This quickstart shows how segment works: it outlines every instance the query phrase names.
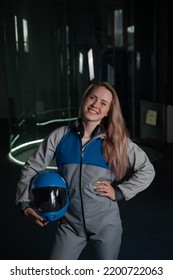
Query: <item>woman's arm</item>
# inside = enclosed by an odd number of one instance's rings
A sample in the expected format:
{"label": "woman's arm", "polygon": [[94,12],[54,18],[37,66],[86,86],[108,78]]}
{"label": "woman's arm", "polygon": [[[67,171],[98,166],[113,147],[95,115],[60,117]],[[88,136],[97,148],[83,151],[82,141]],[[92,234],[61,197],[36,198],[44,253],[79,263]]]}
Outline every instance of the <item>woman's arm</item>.
{"label": "woman's arm", "polygon": [[155,176],[155,171],[153,166],[145,152],[137,145],[130,140],[129,141],[129,158],[130,168],[132,168],[133,172],[129,178],[118,185],[118,187],[121,191],[125,200],[128,200],[135,196],[138,193],[149,187]]}

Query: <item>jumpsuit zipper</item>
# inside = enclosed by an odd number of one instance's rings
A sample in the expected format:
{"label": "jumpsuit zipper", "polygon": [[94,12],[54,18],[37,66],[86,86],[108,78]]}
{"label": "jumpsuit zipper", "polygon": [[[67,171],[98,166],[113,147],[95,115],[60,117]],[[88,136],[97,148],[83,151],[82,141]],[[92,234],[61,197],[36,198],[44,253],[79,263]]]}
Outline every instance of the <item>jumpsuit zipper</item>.
{"label": "jumpsuit zipper", "polygon": [[[87,235],[86,223],[85,225],[84,207],[83,203],[82,190],[82,166],[84,153],[83,146],[82,149],[80,163],[80,176],[79,180],[80,184],[80,194],[81,202],[82,214],[84,229]],[[81,145],[82,147],[82,144]]]}
{"label": "jumpsuit zipper", "polygon": [[85,220],[84,210],[84,206],[82,194],[82,169],[83,161],[84,151],[86,147],[89,143],[95,139],[94,137],[87,142],[83,147],[82,145],[82,141],[80,133],[79,135],[81,142],[81,151],[80,166],[80,172],[79,176],[80,176],[79,180],[80,196],[81,202],[82,214],[84,229],[86,233],[86,235],[88,234],[87,231]]}

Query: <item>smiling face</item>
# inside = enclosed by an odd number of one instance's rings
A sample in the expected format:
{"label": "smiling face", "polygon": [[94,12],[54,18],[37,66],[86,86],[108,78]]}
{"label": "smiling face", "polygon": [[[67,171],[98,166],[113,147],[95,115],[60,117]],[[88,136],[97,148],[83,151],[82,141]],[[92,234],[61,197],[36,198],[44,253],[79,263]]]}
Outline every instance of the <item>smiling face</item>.
{"label": "smiling face", "polygon": [[99,124],[104,117],[107,116],[109,111],[112,99],[112,93],[105,87],[103,86],[99,86],[95,88],[90,92],[89,92],[88,96],[87,96],[83,105],[83,120],[85,121],[89,121],[94,122],[97,124]]}

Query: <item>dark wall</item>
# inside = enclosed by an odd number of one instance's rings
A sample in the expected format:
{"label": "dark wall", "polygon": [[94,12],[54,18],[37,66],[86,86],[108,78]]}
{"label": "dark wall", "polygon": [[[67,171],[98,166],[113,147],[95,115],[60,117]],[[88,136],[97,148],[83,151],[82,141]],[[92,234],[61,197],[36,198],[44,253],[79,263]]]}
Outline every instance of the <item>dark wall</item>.
{"label": "dark wall", "polygon": [[169,1],[168,4],[168,50],[167,61],[168,65],[167,74],[168,80],[167,97],[167,103],[173,105],[173,35],[172,37],[173,31],[173,19],[172,21],[173,15],[173,1]]}
{"label": "dark wall", "polygon": [[0,140],[0,157],[2,158],[6,156],[9,150],[9,142],[10,136],[9,132],[8,115],[8,111],[7,92],[7,79],[6,74],[5,55],[4,37],[3,14],[3,6],[1,1],[0,4],[0,135],[1,133]]}

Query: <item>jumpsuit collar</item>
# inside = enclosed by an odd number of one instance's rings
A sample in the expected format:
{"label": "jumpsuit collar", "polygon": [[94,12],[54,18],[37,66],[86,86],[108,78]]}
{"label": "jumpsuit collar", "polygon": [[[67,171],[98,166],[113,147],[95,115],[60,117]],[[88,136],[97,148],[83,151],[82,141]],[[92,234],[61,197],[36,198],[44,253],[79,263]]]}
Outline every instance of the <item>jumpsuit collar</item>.
{"label": "jumpsuit collar", "polygon": [[[104,139],[106,135],[105,134],[102,129],[100,125],[97,125],[95,129],[93,131],[91,135],[91,139],[100,138]],[[83,119],[79,118],[75,121],[74,126],[75,124],[75,128],[77,132],[77,135],[78,133],[81,137],[82,138],[84,132],[84,128],[82,122],[82,120]]]}

